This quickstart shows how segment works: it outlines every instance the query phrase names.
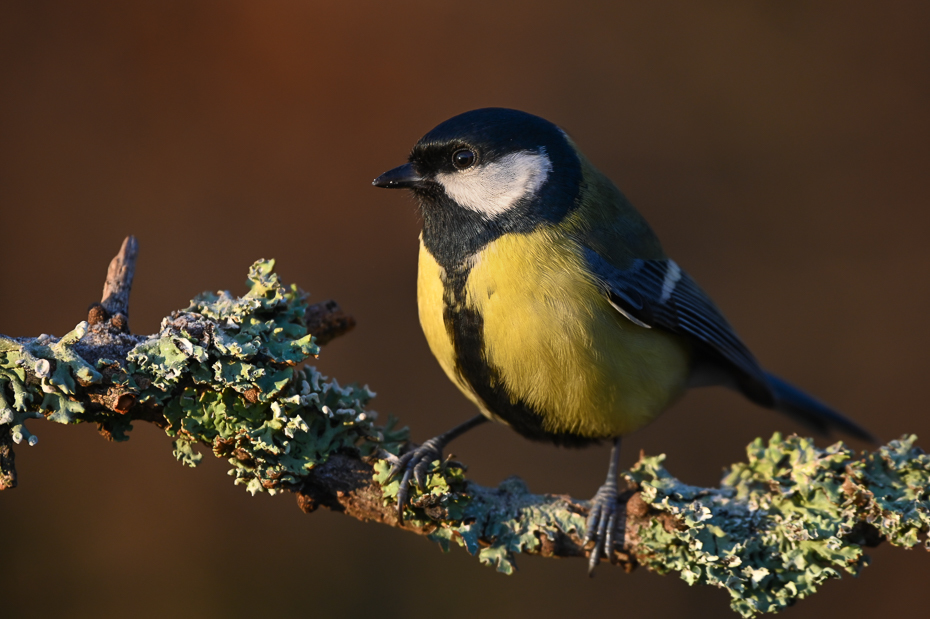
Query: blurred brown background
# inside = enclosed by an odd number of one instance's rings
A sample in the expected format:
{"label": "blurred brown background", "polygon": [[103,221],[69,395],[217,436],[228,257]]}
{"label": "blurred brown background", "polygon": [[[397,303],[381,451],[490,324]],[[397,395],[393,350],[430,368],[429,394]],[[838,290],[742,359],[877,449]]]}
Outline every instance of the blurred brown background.
{"label": "blurred brown background", "polygon": [[[134,332],[154,333],[161,317],[207,288],[242,292],[246,269],[257,257],[277,257],[280,275],[321,299],[336,298],[359,319],[357,331],[325,348],[318,366],[341,381],[367,381],[379,394],[374,409],[397,414],[421,441],[474,414],[433,361],[418,328],[415,299],[416,212],[409,196],[372,189],[370,179],[401,162],[417,138],[446,117],[478,106],[510,106],[537,113],[565,127],[594,162],[617,182],[656,228],[668,251],[705,286],[766,365],[840,408],[886,439],[913,431],[930,441],[925,388],[928,359],[928,165],[930,161],[930,10],[925,3],[820,5],[796,1],[674,3],[536,2],[231,2],[83,3],[4,2],[0,7],[0,332],[11,335],[64,334],[98,301],[107,263],[127,233],[138,235],[142,250],[130,310]],[[169,439],[140,423],[127,444],[108,443],[91,428],[33,423],[40,443],[17,451],[21,488],[0,494],[2,617],[476,616],[654,616],[733,617],[725,593],[646,573],[603,568],[589,581],[582,562],[522,558],[517,576],[498,575],[458,549],[445,556],[427,540],[329,513],[301,514],[290,496],[252,498],[228,479],[220,460],[190,471],[173,461]],[[723,390],[693,392],[657,422],[625,441],[624,466],[641,450],[669,453],[669,469],[691,483],[712,484],[754,437],[800,428]],[[453,444],[475,480],[490,484],[517,473],[536,491],[591,496],[604,477],[608,449],[569,451],[533,444],[498,426],[481,428]],[[930,606],[930,556],[882,546],[860,578],[828,582],[819,594],[787,611],[786,617],[909,615]]]}

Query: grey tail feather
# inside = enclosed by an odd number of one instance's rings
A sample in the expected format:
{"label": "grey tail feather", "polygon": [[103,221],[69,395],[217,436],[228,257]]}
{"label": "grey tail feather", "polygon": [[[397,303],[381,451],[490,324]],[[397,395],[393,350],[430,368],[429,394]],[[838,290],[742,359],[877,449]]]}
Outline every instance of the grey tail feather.
{"label": "grey tail feather", "polygon": [[823,434],[828,434],[831,429],[839,430],[851,436],[876,445],[880,443],[876,437],[864,428],[797,388],[771,373],[766,372],[766,377],[775,397],[775,409],[816,430]]}

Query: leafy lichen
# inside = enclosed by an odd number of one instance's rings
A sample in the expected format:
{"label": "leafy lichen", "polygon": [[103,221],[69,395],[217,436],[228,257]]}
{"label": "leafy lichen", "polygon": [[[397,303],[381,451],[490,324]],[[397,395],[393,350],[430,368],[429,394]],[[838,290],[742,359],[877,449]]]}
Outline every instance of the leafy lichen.
{"label": "leafy lichen", "polygon": [[[810,439],[776,434],[766,443],[759,438],[747,448],[748,461],[731,466],[719,488],[701,488],[680,482],[663,467],[665,456],[644,457],[625,475],[647,512],[627,516],[626,547],[639,563],[659,573],[677,572],[688,584],[708,584],[725,589],[731,596],[731,607],[744,617],[777,611],[815,592],[824,581],[846,572],[855,575],[867,562],[862,545],[882,539],[909,548],[923,541],[930,526],[930,457],[915,446],[916,436],[906,436],[860,458],[840,442],[821,450]],[[447,549],[453,540],[501,572],[512,573],[515,553],[538,551],[540,544],[567,536],[582,539],[586,521],[567,498],[531,494],[520,479],[510,478],[494,490],[466,481],[460,470],[435,461],[424,489],[414,489],[406,515],[419,526],[433,525],[431,537]],[[376,467],[375,480],[382,485],[386,505],[396,502],[398,481],[388,479],[389,463],[383,460]]]}
{"label": "leafy lichen", "polygon": [[79,388],[99,383],[102,378],[101,374],[73,352],[73,347],[87,332],[87,322],[81,322],[70,332],[58,340],[46,335],[21,344],[14,340],[0,336],[0,428],[7,425],[13,442],[18,444],[24,441],[30,445],[35,445],[39,439],[25,428],[25,420],[41,417],[43,413],[49,420],[64,423],[75,423],[86,410],[79,398],[75,397]]}
{"label": "leafy lichen", "polygon": [[776,611],[811,594],[828,578],[839,577],[842,571],[855,575],[868,560],[861,549],[871,526],[893,544],[911,547],[928,531],[930,502],[930,458],[914,445],[916,437],[905,437],[859,459],[840,442],[820,450],[809,438],[775,436],[766,444],[759,438],[747,448],[748,462],[734,465],[725,475],[719,489],[698,488],[681,483],[662,467],[663,456],[642,459],[626,476],[642,489],[642,497],[653,509],[673,515],[678,526],[667,528],[657,520],[639,530],[639,561],[659,572],[677,571],[688,584],[710,584],[729,591],[733,608],[743,616]]}
{"label": "leafy lichen", "polygon": [[[553,540],[564,534],[584,531],[584,517],[574,509],[567,497],[535,495],[531,493],[523,481],[516,477],[508,478],[496,488],[486,488],[465,480],[463,469],[435,460],[431,465],[424,489],[412,487],[409,502],[405,509],[405,518],[418,526],[430,524],[435,527],[429,536],[447,551],[453,541],[478,557],[483,564],[492,566],[502,573],[511,574],[516,569],[514,554],[537,551],[545,538]],[[375,481],[380,484],[386,505],[395,504],[399,487],[398,479],[389,480],[390,463],[382,459],[375,464]]]}
{"label": "leafy lichen", "polygon": [[127,408],[84,405],[86,401],[113,402],[113,393],[134,405],[132,411],[144,416],[155,410],[154,419],[174,440],[174,455],[183,463],[194,467],[203,457],[194,450],[195,443],[210,446],[216,456],[228,458],[236,483],[245,484],[249,492],[275,492],[299,483],[300,478],[334,452],[349,450],[370,456],[377,448],[395,452],[406,434],[374,426],[375,413],[365,408],[375,394],[366,386],[341,386],[312,367],[297,366],[320,352],[305,324],[306,295],[295,286],[284,288],[273,270],[273,261],[258,261],[249,270],[247,294],[237,298],[227,292],[201,294],[186,308],[163,320],[159,333],[135,345],[124,361],[100,359],[94,368],[74,352],[74,347],[88,331],[86,322],[58,341],[46,335],[29,342],[0,337],[0,433],[6,428],[15,443],[36,441],[23,422],[40,417],[61,423],[96,422],[115,440],[126,440],[132,418]]}

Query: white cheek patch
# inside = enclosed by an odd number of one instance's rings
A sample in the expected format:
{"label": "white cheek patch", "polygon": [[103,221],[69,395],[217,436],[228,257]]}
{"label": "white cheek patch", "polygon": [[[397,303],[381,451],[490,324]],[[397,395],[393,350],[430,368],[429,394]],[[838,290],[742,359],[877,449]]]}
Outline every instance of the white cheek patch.
{"label": "white cheek patch", "polygon": [[437,174],[435,180],[443,186],[447,195],[462,207],[482,214],[490,218],[506,212],[512,208],[523,198],[529,198],[536,194],[545,183],[552,169],[552,164],[544,149],[537,151],[521,151],[507,155],[496,161],[467,170],[459,172]]}

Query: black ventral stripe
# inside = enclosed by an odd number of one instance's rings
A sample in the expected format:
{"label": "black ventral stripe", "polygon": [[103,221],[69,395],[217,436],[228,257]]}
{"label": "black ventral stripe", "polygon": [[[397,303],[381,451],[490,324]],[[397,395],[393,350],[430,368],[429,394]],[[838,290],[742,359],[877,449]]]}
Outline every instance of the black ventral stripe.
{"label": "black ventral stripe", "polygon": [[483,330],[483,318],[478,312],[467,307],[465,301],[465,288],[470,268],[461,265],[446,272],[443,297],[444,302],[443,317],[446,329],[455,353],[455,369],[459,376],[471,387],[488,409],[505,421],[518,433],[529,439],[569,447],[583,447],[600,441],[591,438],[565,433],[551,433],[542,428],[543,417],[527,403],[521,400],[514,402],[504,388],[499,369],[492,366],[487,362],[486,347]]}

